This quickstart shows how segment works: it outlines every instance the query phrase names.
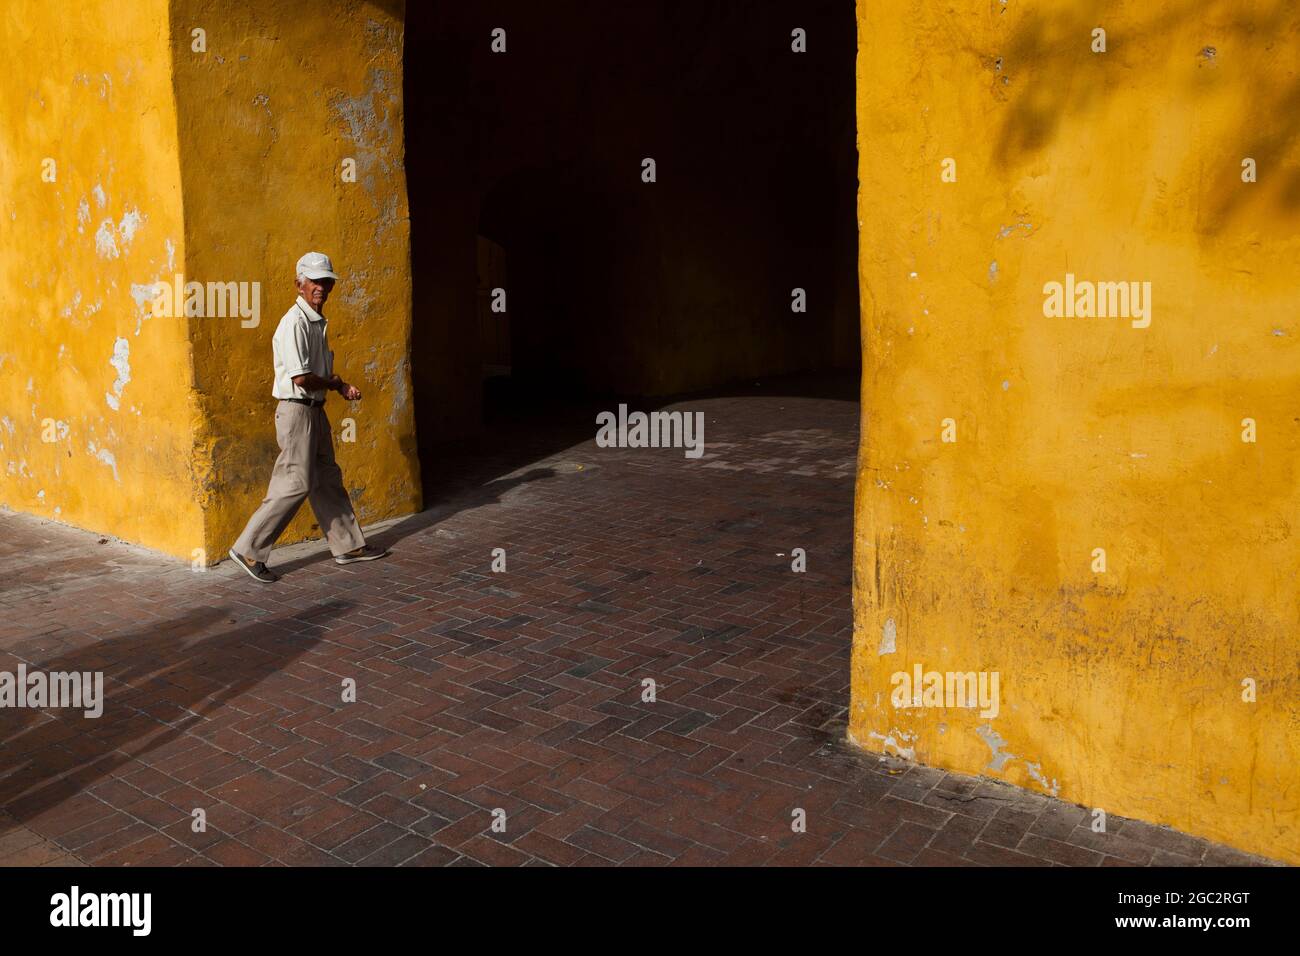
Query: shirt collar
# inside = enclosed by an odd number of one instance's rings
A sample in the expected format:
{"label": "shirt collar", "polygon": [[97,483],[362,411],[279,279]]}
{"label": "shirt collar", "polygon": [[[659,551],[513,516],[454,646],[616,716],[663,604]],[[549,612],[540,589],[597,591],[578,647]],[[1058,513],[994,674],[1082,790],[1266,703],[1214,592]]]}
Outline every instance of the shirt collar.
{"label": "shirt collar", "polygon": [[325,321],[323,316],[316,312],[300,294],[297,298],[297,305],[302,309],[309,320],[314,321]]}

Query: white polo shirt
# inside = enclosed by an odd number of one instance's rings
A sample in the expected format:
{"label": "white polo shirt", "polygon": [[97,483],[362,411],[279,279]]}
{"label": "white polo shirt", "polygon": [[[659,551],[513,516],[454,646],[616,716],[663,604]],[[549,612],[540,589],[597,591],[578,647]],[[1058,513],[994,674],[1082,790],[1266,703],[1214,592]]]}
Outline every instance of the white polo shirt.
{"label": "white polo shirt", "polygon": [[313,309],[300,295],[295,303],[280,321],[272,340],[274,367],[273,396],[278,399],[297,398],[324,399],[326,390],[308,390],[296,386],[292,380],[295,376],[312,373],[327,379],[332,376],[333,354],[327,346],[327,320]]}

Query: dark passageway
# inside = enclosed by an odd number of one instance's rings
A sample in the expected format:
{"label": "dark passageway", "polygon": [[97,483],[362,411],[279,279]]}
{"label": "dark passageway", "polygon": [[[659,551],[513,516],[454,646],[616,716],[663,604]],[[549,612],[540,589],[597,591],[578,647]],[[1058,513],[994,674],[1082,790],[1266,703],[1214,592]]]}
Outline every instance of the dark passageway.
{"label": "dark passageway", "polygon": [[[859,367],[855,213],[854,12],[850,2],[647,5],[498,3],[408,5],[405,44],[406,159],[412,227],[414,322],[412,354],[417,424],[426,503],[438,500],[449,457],[509,453],[500,424],[544,417],[548,433],[590,438],[593,408],[612,408],[619,397],[651,409],[671,396],[741,386],[780,375],[836,370],[851,374]],[[792,312],[792,289],[806,292],[806,312]],[[805,31],[807,53],[791,50],[795,29]],[[643,182],[643,160],[654,159],[655,182]],[[504,29],[504,53],[491,50],[496,28]]]}

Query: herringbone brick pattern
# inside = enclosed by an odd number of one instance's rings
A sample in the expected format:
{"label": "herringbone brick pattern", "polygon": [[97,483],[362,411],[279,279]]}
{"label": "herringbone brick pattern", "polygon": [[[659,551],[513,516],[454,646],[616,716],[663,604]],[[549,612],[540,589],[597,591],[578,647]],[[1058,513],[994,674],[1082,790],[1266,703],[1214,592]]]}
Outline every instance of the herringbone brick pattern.
{"label": "herringbone brick pattern", "polygon": [[[843,743],[848,694],[852,474],[858,424],[857,404],[827,399],[747,395],[689,402],[686,409],[705,411],[708,454],[693,462],[674,449],[598,449],[589,437],[568,445],[534,423],[507,435],[503,453],[443,462],[431,510],[369,533],[396,553],[385,561],[338,568],[319,542],[278,550],[270,564],[286,574],[278,586],[260,587],[226,562],[202,573],[149,552],[24,516],[0,516],[0,669],[104,671],[106,712],[96,721],[62,711],[0,710],[0,863],[127,865],[691,865],[1128,865],[1256,862],[1231,850],[1147,824],[1110,818],[1108,834],[1093,834],[1083,809],[996,783],[878,759]],[[791,572],[791,549],[806,549],[807,573]],[[494,548],[505,549],[506,571],[491,571]],[[806,813],[807,832],[792,832],[794,811]],[[206,815],[206,831],[194,832],[195,810]],[[355,682],[356,702],[342,700],[348,680]]]}

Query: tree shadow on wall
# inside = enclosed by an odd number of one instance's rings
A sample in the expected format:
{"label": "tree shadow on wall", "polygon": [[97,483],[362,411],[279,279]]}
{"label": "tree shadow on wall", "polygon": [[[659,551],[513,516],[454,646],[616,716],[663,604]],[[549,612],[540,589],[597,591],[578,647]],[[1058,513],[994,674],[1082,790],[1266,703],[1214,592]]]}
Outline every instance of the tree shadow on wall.
{"label": "tree shadow on wall", "polygon": [[[1278,81],[1267,72],[1271,61],[1286,65],[1270,51],[1300,33],[1300,6],[1279,1],[1266,9],[1245,9],[1235,0],[1186,0],[1137,8],[1138,25],[1122,32],[1108,30],[1106,55],[1091,52],[1091,31],[1113,19],[1111,15],[1134,10],[1133,5],[1112,0],[1097,4],[1045,11],[1029,8],[1018,13],[1022,20],[1002,54],[989,63],[993,96],[1012,104],[994,146],[995,164],[1007,168],[1025,164],[1058,137],[1065,119],[1088,113],[1129,88],[1130,71],[1158,70],[1180,57],[1195,65],[1195,73],[1185,88],[1169,90],[1170,100],[1186,95],[1202,99],[1223,90],[1222,82],[1232,82],[1222,59],[1230,43],[1233,55],[1250,57],[1246,70],[1253,71],[1257,82],[1234,80],[1252,95],[1239,101],[1233,126],[1213,143],[1214,155],[1187,156],[1188,181],[1204,180],[1196,230],[1213,235],[1250,210],[1259,213],[1255,221],[1277,216],[1292,217],[1300,210],[1300,163],[1295,156],[1300,129],[1300,76]],[[1191,23],[1203,24],[1204,39],[1191,48],[1167,44],[1162,63],[1125,62],[1125,47],[1137,38],[1179,37]],[[1256,159],[1260,180],[1243,189],[1240,161],[1247,156]],[[1117,57],[1123,68],[1110,70],[1104,57]]]}

